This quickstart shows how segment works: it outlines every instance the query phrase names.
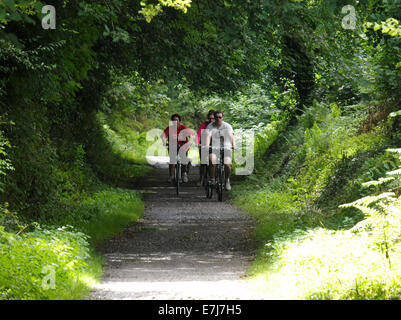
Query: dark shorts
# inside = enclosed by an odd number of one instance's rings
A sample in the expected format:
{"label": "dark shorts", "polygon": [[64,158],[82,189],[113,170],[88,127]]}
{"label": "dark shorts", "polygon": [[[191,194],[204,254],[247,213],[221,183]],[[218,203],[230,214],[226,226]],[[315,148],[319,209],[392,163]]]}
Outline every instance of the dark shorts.
{"label": "dark shorts", "polygon": [[[179,149],[175,155],[173,153],[171,154],[169,153],[170,164],[176,164],[177,162],[178,155],[179,153],[182,154],[182,149]],[[186,150],[185,153],[185,158],[187,159],[181,158],[180,159],[182,164],[187,165],[189,161],[188,156],[188,151],[190,150]],[[170,150],[168,149],[167,149],[168,151]],[[188,161],[185,161],[186,160]]]}

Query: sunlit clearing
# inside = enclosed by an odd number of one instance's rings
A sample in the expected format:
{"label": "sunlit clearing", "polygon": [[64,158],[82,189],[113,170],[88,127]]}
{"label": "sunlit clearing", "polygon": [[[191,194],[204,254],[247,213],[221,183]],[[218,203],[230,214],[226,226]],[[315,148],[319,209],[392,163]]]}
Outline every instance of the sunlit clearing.
{"label": "sunlit clearing", "polygon": [[324,229],[317,229],[307,232],[296,232],[292,237],[277,239],[273,244],[267,244],[265,258],[272,263],[268,270],[259,272],[251,281],[252,286],[262,292],[264,297],[268,299],[388,299],[399,297],[401,292],[401,271],[399,246],[393,248],[389,260],[384,253],[365,232],[355,234],[350,231],[332,231]]}

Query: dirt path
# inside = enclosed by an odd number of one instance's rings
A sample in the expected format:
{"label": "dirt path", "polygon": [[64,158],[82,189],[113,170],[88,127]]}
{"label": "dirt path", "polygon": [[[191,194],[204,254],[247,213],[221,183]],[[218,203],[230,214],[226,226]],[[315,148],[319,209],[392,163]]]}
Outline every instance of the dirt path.
{"label": "dirt path", "polygon": [[202,188],[196,187],[196,180],[198,176],[198,168],[192,168],[190,180],[182,189],[182,194],[176,196],[174,186],[167,182],[167,168],[156,168],[145,178],[140,181],[140,189],[144,190],[143,197],[146,207],[143,218],[134,225],[126,228],[123,234],[110,240],[97,249],[105,256],[107,262],[103,278],[92,295],[92,299],[131,299],[135,300],[144,299],[170,300],[189,299],[258,299],[255,293],[251,292],[247,283],[243,278],[257,247],[255,242],[252,238],[253,222],[250,217],[227,202],[218,203],[216,198],[206,199]]}

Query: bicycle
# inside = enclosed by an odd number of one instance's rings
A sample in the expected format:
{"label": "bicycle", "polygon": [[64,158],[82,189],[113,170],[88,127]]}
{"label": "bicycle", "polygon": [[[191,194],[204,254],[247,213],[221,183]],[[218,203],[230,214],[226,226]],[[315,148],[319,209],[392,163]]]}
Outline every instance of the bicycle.
{"label": "bicycle", "polygon": [[209,182],[209,165],[207,165],[204,173],[204,177],[203,186],[205,189],[206,194],[206,198],[211,198],[212,196],[212,189]]}
{"label": "bicycle", "polygon": [[[200,176],[200,180],[202,183],[198,186],[206,188],[206,185],[208,177],[209,164],[203,164],[202,161],[202,151],[200,151],[204,148],[203,146],[199,148],[199,156]],[[209,159],[208,160],[209,162]]]}
{"label": "bicycle", "polygon": [[[180,157],[180,153],[179,153],[181,146],[180,147],[177,143],[177,162],[174,169],[174,175],[176,190],[176,194],[179,195],[180,185],[183,181],[182,180],[182,163]],[[191,165],[191,161],[190,160],[187,166],[187,175],[189,174],[189,170]],[[169,144],[167,144],[167,147],[169,147]]]}
{"label": "bicycle", "polygon": [[[209,176],[210,164],[209,155],[208,158],[208,165],[207,163],[204,169],[202,183],[201,187],[205,188],[206,196],[207,198],[211,198],[212,196],[212,190],[210,189],[209,182]],[[201,157],[201,152],[200,154],[200,159]],[[210,150],[211,150],[210,146],[209,149]],[[202,165],[201,161],[200,164],[201,165]],[[202,148],[204,148],[203,146]]]}
{"label": "bicycle", "polygon": [[[216,167],[215,177],[216,179],[215,187],[217,192],[218,197],[218,201],[223,201],[223,193],[225,177],[224,153],[224,146],[220,147],[219,161]],[[210,199],[211,198],[213,197],[213,185],[209,182],[211,181],[207,180],[206,187],[206,197]]]}
{"label": "bicycle", "polygon": [[182,181],[181,182],[182,172],[182,165],[178,155],[178,152],[177,155],[177,163],[175,166],[175,172],[174,172],[176,188],[176,194],[179,195],[180,184]]}

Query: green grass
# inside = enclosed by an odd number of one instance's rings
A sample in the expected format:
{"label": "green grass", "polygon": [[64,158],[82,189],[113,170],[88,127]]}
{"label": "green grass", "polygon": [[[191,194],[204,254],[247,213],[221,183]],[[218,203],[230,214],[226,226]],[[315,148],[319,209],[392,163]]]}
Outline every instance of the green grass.
{"label": "green grass", "polygon": [[[112,141],[107,141],[101,132],[96,131],[94,149],[89,153],[79,144],[61,152],[60,160],[51,169],[55,187],[50,195],[43,194],[43,202],[39,209],[31,215],[9,212],[7,204],[0,204],[0,300],[52,300],[56,299],[71,300],[79,300],[88,298],[92,287],[101,279],[103,259],[95,250],[96,245],[119,233],[127,226],[133,223],[143,215],[144,206],[137,191],[119,188],[115,185],[132,185],[134,180],[149,171],[150,167],[136,163],[137,158],[123,157],[112,148]],[[46,281],[47,278],[54,287],[49,288]],[[88,158],[94,162],[87,163]]]}
{"label": "green grass", "polygon": [[368,299],[401,299],[401,261],[400,244],[393,248],[391,255],[391,269],[388,260],[384,253],[377,249],[373,240],[367,233],[355,234],[347,230],[336,231],[319,228],[307,231],[297,230],[286,236],[278,236],[271,242],[266,243],[263,252],[259,257],[253,268],[254,278],[250,281],[270,299]]}
{"label": "green grass", "polygon": [[[396,163],[385,161],[384,150],[387,143],[385,125],[377,126],[374,130],[360,134],[357,129],[362,120],[353,118],[320,110],[323,106],[313,106],[313,112],[306,111],[295,127],[289,128],[256,166],[256,174],[233,187],[234,203],[254,217],[257,223],[255,234],[261,245],[260,253],[250,271],[250,282],[268,298],[275,299],[392,299],[401,297],[401,248],[397,240],[393,241],[388,260],[383,245],[383,234],[372,230],[380,231],[380,224],[370,230],[351,231],[352,227],[367,218],[356,208],[337,208],[341,204],[353,201],[371,192],[362,188],[361,183],[380,177],[380,173],[393,169]],[[398,226],[401,220],[401,207],[397,204],[391,225]],[[396,227],[393,231],[396,240],[399,232]]]}
{"label": "green grass", "polygon": [[92,283],[99,279],[99,265],[94,256],[90,255],[89,245],[85,235],[68,228],[52,228],[42,229],[37,226],[34,231],[20,235],[10,234],[1,229],[0,256],[0,298],[9,300],[14,299],[34,300],[55,299],[79,299],[88,294]]}
{"label": "green grass", "polygon": [[113,189],[97,192],[92,197],[82,203],[95,206],[99,209],[99,214],[93,220],[93,222],[86,223],[84,226],[84,232],[90,236],[90,242],[94,244],[98,243],[121,231],[126,226],[133,223],[142,216],[144,209],[144,205],[137,192],[123,189]]}
{"label": "green grass", "polygon": [[[93,250],[96,245],[123,230],[125,226],[135,222],[143,213],[144,207],[139,195],[134,191],[109,187],[94,193],[78,203],[72,203],[57,212],[58,216],[54,216],[51,220],[47,219],[46,224],[39,225],[35,223],[35,230],[17,235],[0,229],[0,284],[0,299],[35,300],[72,299],[83,299],[87,298],[93,285],[99,281],[102,273],[103,259]],[[43,288],[43,282],[47,274],[42,272],[45,266],[50,266],[55,271],[55,289]]]}

